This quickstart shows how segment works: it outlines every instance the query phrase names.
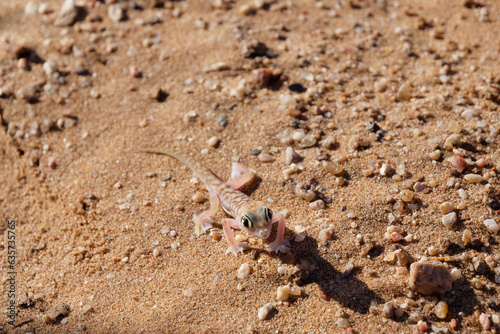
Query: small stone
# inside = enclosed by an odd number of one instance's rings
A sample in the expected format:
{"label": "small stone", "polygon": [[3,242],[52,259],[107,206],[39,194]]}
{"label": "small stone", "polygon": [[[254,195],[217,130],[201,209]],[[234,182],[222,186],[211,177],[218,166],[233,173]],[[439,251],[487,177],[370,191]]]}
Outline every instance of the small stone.
{"label": "small stone", "polygon": [[392,169],[390,165],[388,164],[383,164],[380,170],[380,175],[385,176],[386,176],[390,173]]}
{"label": "small stone", "polygon": [[70,307],[66,304],[62,303],[50,308],[47,313],[48,318],[49,316],[50,321],[54,321],[63,317],[67,316],[70,312]]}
{"label": "small stone", "polygon": [[288,298],[291,292],[290,286],[288,285],[284,286],[278,287],[277,292],[277,300],[280,301],[284,301],[288,300]]}
{"label": "small stone", "polygon": [[406,101],[410,100],[412,96],[412,92],[411,85],[410,83],[404,83],[399,89],[397,93],[396,98],[400,101]]}
{"label": "small stone", "polygon": [[404,237],[398,232],[393,232],[391,233],[390,234],[390,238],[392,241],[393,242],[398,242],[404,239]]}
{"label": "small stone", "polygon": [[205,197],[202,192],[198,191],[193,195],[192,200],[193,202],[198,203],[203,203],[205,201]]}
{"label": "small stone", "polygon": [[327,241],[331,239],[332,239],[333,234],[334,230],[333,228],[327,228],[321,230],[318,235],[318,241],[323,242]]}
{"label": "small stone", "polygon": [[341,175],[344,173],[344,169],[340,164],[333,162],[326,162],[324,165],[325,170],[329,173],[335,175]]}
{"label": "small stone", "polygon": [[285,163],[286,165],[290,165],[292,163],[297,163],[302,160],[302,156],[301,158],[296,151],[291,147],[287,147],[285,153]]}
{"label": "small stone", "polygon": [[463,188],[459,189],[458,194],[461,199],[467,199],[468,197],[468,196],[467,192],[463,189],[461,189]]}
{"label": "small stone", "polygon": [[445,293],[451,290],[452,284],[452,276],[445,266],[438,264],[416,262],[411,264],[410,269],[409,285],[412,290],[424,295],[439,294]]}
{"label": "small stone", "polygon": [[21,100],[23,100],[29,103],[35,103],[38,101],[39,95],[37,89],[32,85],[27,85],[29,86],[22,87],[18,89],[15,93],[16,99]]}
{"label": "small stone", "polygon": [[226,118],[222,115],[218,117],[217,122],[218,125],[223,127],[227,126],[228,122]]}
{"label": "small stone", "polygon": [[472,238],[472,234],[470,230],[469,229],[465,229],[463,232],[462,237],[462,243],[463,241],[466,245],[467,244],[471,243]]}
{"label": "small stone", "polygon": [[414,191],[417,192],[421,192],[425,190],[427,186],[425,186],[427,185],[420,182],[416,182],[413,187]]}
{"label": "small stone", "polygon": [[220,71],[229,70],[230,68],[229,64],[225,62],[217,62],[204,69],[202,70],[205,72],[215,72]]}
{"label": "small stone", "polygon": [[272,303],[268,303],[266,304],[258,310],[258,318],[261,320],[265,320],[270,312],[274,309],[274,307]]}
{"label": "small stone", "polygon": [[273,80],[274,78],[273,70],[268,68],[260,68],[253,71],[254,79],[257,83],[259,85],[263,87],[268,87]]}
{"label": "small stone", "polygon": [[404,189],[403,191],[402,189],[400,196],[401,194],[401,199],[405,202],[409,202],[413,199],[414,195],[414,193],[410,190]]}
{"label": "small stone", "polygon": [[429,155],[429,156],[431,159],[436,161],[440,159],[441,157],[441,150],[436,150],[432,152]]}
{"label": "small stone", "polygon": [[481,313],[479,319],[480,322],[483,328],[483,330],[488,331],[491,329],[490,319],[489,318],[487,314],[483,313]]}
{"label": "small stone", "polygon": [[315,137],[311,134],[307,134],[300,140],[299,145],[300,147],[305,148],[311,147],[315,145],[317,141]]}
{"label": "small stone", "polygon": [[310,203],[309,206],[311,209],[316,210],[320,210],[325,208],[325,204],[323,200],[319,199],[315,201]]}
{"label": "small stone", "polygon": [[464,173],[463,172],[466,168],[467,165],[465,160],[463,158],[453,155],[455,156],[450,157],[448,160],[451,164],[454,169],[460,173]]}
{"label": "small stone", "polygon": [[192,289],[186,289],[183,294],[184,294],[185,297],[191,297],[193,296],[193,292]]}
{"label": "small stone", "polygon": [[154,249],[153,250],[152,254],[154,257],[158,257],[160,255],[160,251],[156,248]]}
{"label": "small stone", "polygon": [[58,16],[54,22],[54,25],[59,26],[70,26],[74,24],[77,20],[78,16],[78,11],[76,6],[75,5],[75,0],[65,0],[61,8]]}
{"label": "small stone", "polygon": [[298,183],[295,188],[295,192],[296,196],[308,202],[312,202],[314,199],[316,195],[314,191],[314,190],[309,187],[308,187],[303,183]]}
{"label": "small stone", "polygon": [[456,212],[452,212],[442,217],[442,222],[445,227],[449,230],[452,230],[456,221],[457,221],[457,216]]}
{"label": "small stone", "polygon": [[461,117],[467,121],[471,121],[476,115],[476,112],[472,109],[467,109],[461,113]]}
{"label": "small stone", "polygon": [[446,302],[442,301],[441,301],[437,303],[437,304],[434,308],[434,312],[436,316],[440,319],[444,319],[447,317],[448,311],[448,306]]}
{"label": "small stone", "polygon": [[469,182],[474,184],[476,183],[480,183],[484,181],[483,177],[481,175],[475,174],[468,174],[464,176],[464,179]]}
{"label": "small stone", "polygon": [[299,83],[293,83],[288,86],[288,89],[293,92],[298,92],[300,93],[305,92],[305,89],[303,85]]}
{"label": "small stone", "polygon": [[216,147],[219,143],[219,139],[215,136],[214,136],[210,138],[207,142],[208,145],[212,147]]}
{"label": "small stone", "polygon": [[394,313],[394,307],[392,303],[390,302],[388,302],[384,304],[382,308],[382,316],[389,319],[390,317],[391,319]]}
{"label": "small stone", "polygon": [[271,155],[267,153],[260,153],[258,156],[259,160],[262,162],[267,163],[274,162],[275,160],[275,158]]}
{"label": "small stone", "polygon": [[462,127],[461,124],[455,121],[452,121],[449,123],[448,130],[453,133],[458,134],[462,131]]}
{"label": "small stone", "polygon": [[453,134],[446,138],[446,139],[443,145],[443,149],[447,151],[452,151],[453,149],[454,148],[460,146],[461,142],[461,136],[458,134]]}
{"label": "small stone", "polygon": [[349,148],[353,149],[354,150],[358,149],[358,148],[360,145],[360,137],[356,135],[350,138],[348,144]]}
{"label": "small stone", "polygon": [[417,327],[418,331],[423,333],[428,331],[429,328],[425,321],[419,320],[417,324]]}
{"label": "small stone", "polygon": [[455,268],[453,269],[452,269],[450,273],[452,277],[453,281],[454,282],[461,279],[462,278],[462,274],[460,270],[460,269]]}
{"label": "small stone", "polygon": [[248,263],[243,263],[240,267],[237,274],[237,278],[240,279],[244,279],[250,274],[251,270],[251,269]]}
{"label": "small stone", "polygon": [[500,228],[500,227],[496,222],[494,219],[487,219],[483,221],[486,228],[489,232],[493,234],[497,234]]}
{"label": "small stone", "polygon": [[348,319],[342,317],[338,319],[336,323],[337,323],[337,325],[341,328],[346,328],[350,327],[350,321],[349,323]]}
{"label": "small stone", "polygon": [[125,20],[126,16],[125,12],[121,7],[119,4],[113,4],[109,5],[107,13],[109,18],[114,22],[117,23],[121,21]]}
{"label": "small stone", "polygon": [[445,215],[446,214],[450,213],[450,212],[454,211],[454,207],[452,203],[450,202],[445,202],[440,205],[440,207],[441,213]]}

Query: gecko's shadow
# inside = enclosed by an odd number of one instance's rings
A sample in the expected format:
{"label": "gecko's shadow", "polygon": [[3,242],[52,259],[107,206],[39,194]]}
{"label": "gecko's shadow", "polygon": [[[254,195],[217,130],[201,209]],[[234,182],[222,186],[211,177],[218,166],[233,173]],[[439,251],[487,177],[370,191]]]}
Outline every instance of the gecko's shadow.
{"label": "gecko's shadow", "polygon": [[[314,238],[307,236],[300,242],[294,242],[295,237],[295,233],[287,228],[285,236],[291,241],[291,248],[289,254],[280,254],[280,259],[287,264],[292,264],[298,267],[299,271],[295,273],[295,280],[301,286],[303,286],[315,283],[319,286],[323,294],[322,298],[335,301],[357,313],[366,314],[369,310],[370,306],[379,304],[385,301],[373,291],[362,281],[355,276],[360,272],[360,267],[355,267],[348,273],[344,273],[338,270],[333,266],[335,254],[329,253],[328,247],[323,255],[318,243]],[[274,240],[275,232],[269,239]],[[346,262],[343,267],[347,266]]]}

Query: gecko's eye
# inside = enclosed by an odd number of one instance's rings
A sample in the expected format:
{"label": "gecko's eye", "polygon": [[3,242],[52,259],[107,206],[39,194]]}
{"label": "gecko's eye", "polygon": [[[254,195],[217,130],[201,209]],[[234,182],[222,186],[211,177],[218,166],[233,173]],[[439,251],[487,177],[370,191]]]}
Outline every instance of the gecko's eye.
{"label": "gecko's eye", "polygon": [[273,214],[271,210],[269,208],[265,207],[264,209],[264,213],[265,217],[268,222],[271,221]]}
{"label": "gecko's eye", "polygon": [[246,215],[244,215],[243,217],[242,215],[241,221],[242,225],[246,228],[252,228],[253,226],[253,224],[250,218]]}

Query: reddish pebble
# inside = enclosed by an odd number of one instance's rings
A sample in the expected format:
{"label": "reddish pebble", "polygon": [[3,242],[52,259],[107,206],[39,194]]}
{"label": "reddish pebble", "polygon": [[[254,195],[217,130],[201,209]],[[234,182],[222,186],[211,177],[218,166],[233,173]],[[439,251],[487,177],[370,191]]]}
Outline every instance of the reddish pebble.
{"label": "reddish pebble", "polygon": [[482,167],[484,167],[485,166],[487,162],[485,158],[481,158],[479,159],[475,162],[477,166]]}
{"label": "reddish pebble", "polygon": [[449,326],[451,330],[455,330],[457,326],[457,321],[456,319],[452,319],[449,324]]}
{"label": "reddish pebble", "polygon": [[133,65],[129,67],[129,71],[132,76],[136,78],[141,77],[142,73],[140,69],[137,67]]}
{"label": "reddish pebble", "polygon": [[325,293],[321,293],[320,296],[321,299],[326,300],[328,299],[328,297]]}
{"label": "reddish pebble", "polygon": [[483,330],[487,331],[490,330],[491,327],[490,320],[487,314],[483,313],[480,314],[479,320],[483,328]]}
{"label": "reddish pebble", "polygon": [[452,156],[452,157],[448,159],[454,169],[460,173],[461,173],[464,171],[466,167],[466,163],[464,159],[458,156]]}
{"label": "reddish pebble", "polygon": [[400,233],[396,232],[392,232],[390,235],[390,237],[393,242],[397,242],[403,240],[404,238]]}
{"label": "reddish pebble", "polygon": [[345,333],[355,333],[354,329],[350,327],[346,329]]}
{"label": "reddish pebble", "polygon": [[283,304],[285,307],[289,307],[290,306],[290,302],[288,301],[284,301]]}
{"label": "reddish pebble", "polygon": [[49,168],[54,169],[57,167],[57,164],[54,157],[49,157],[48,160],[48,164],[47,164]]}
{"label": "reddish pebble", "polygon": [[255,79],[261,86],[266,87],[267,87],[273,78],[273,72],[271,69],[265,68],[260,68],[253,71],[253,76],[254,74]]}
{"label": "reddish pebble", "polygon": [[417,324],[417,328],[419,332],[427,332],[428,328],[428,326],[425,321],[419,320]]}

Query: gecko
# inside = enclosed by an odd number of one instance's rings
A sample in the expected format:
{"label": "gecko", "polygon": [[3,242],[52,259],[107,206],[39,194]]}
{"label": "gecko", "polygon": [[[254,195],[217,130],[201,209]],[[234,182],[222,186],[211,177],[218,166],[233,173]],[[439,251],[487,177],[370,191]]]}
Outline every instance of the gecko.
{"label": "gecko", "polygon": [[269,251],[286,253],[290,244],[284,237],[286,223],[282,214],[273,212],[261,201],[255,201],[238,189],[247,183],[254,175],[253,171],[238,163],[233,161],[231,176],[231,180],[227,182],[222,181],[218,176],[196,159],[189,155],[172,149],[144,148],[140,152],[165,155],[175,158],[190,168],[205,185],[209,193],[210,208],[194,218],[195,224],[195,233],[199,235],[209,230],[214,222],[211,217],[217,212],[219,205],[233,218],[224,219],[222,223],[224,233],[229,246],[226,252],[236,255],[249,247],[246,242],[236,242],[232,229],[240,229],[261,239],[269,239],[273,223],[278,222],[277,236],[274,242],[269,244]]}

